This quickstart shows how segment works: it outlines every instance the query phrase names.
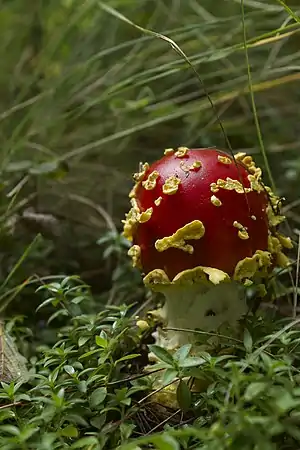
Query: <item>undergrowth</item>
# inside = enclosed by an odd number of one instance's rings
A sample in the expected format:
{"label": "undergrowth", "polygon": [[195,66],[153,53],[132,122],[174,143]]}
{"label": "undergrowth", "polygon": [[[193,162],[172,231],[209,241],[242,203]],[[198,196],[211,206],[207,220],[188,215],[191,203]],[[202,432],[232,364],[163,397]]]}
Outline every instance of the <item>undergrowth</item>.
{"label": "undergrowth", "polygon": [[[28,361],[27,370],[22,368],[20,381],[9,381],[17,366],[18,359],[10,371],[6,372],[7,379],[1,383],[0,398],[0,442],[2,450],[27,449],[114,449],[125,450],[152,447],[163,450],[184,448],[219,449],[297,449],[300,441],[299,425],[300,417],[300,341],[299,320],[271,320],[262,313],[247,319],[241,340],[219,339],[210,352],[202,352],[197,355],[190,355],[190,345],[183,346],[173,355],[151,343],[151,328],[142,331],[137,327],[133,306],[110,306],[95,314],[89,288],[76,277],[68,277],[37,288],[44,298],[40,308],[50,308],[52,312],[43,328],[52,327],[53,334],[48,344],[38,342],[30,329],[22,324],[22,317],[6,324],[6,334],[8,330]],[[159,373],[168,389],[174,385],[173,393],[179,405],[174,409],[159,404],[158,390],[153,391],[153,375]],[[147,359],[147,345],[157,358],[157,363],[149,365]]]}
{"label": "undergrowth", "polygon": [[[116,449],[131,450],[154,448],[161,450],[196,449],[298,450],[300,441],[300,396],[299,349],[300,337],[297,300],[300,255],[294,253],[289,270],[275,272],[269,281],[267,300],[243,321],[243,334],[234,340],[218,336],[208,351],[194,355],[187,344],[173,355],[153,344],[154,323],[142,328],[137,326],[137,314],[143,318],[156,301],[143,287],[140,276],[130,265],[126,255],[129,243],[120,236],[120,220],[127,208],[130,175],[141,160],[155,160],[163,148],[181,145],[228,147],[253,154],[266,170],[269,165],[278,193],[287,197],[283,212],[287,215],[295,245],[300,221],[298,180],[300,172],[299,145],[299,7],[298,2],[237,0],[212,1],[130,1],[37,1],[29,8],[26,2],[2,0],[0,26],[3,35],[0,54],[3,65],[0,76],[0,167],[0,314],[6,316],[5,324],[0,323],[0,448],[4,450]],[[155,387],[156,375],[162,379],[174,401],[173,407],[160,404],[164,391]],[[157,362],[149,365],[148,352],[156,354]],[[203,333],[203,343],[212,337]],[[250,296],[255,303],[255,291]]]}

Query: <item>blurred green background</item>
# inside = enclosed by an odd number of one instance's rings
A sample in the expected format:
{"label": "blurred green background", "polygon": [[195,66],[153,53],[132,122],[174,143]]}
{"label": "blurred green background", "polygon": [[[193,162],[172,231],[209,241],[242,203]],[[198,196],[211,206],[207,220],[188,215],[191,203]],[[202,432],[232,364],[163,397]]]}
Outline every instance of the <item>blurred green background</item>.
{"label": "blurred green background", "polygon": [[[166,42],[146,35],[103,9],[97,0],[1,0],[0,23],[1,36],[0,57],[1,225],[0,275],[4,280],[22,258],[22,265],[6,283],[6,287],[20,283],[30,276],[42,277],[77,273],[100,295],[110,295],[109,301],[119,303],[125,298],[129,301],[142,293],[138,277],[123,257],[126,244],[118,235],[123,217],[128,208],[128,192],[131,186],[131,175],[137,168],[140,161],[153,161],[161,155],[164,148],[183,145],[200,147],[213,146],[227,149],[216,117],[201,85],[189,65]],[[240,0],[105,0],[105,5],[112,7],[138,25],[164,34],[176,42],[189,58],[201,76],[207,91],[212,97],[234,151],[245,151],[254,155],[259,164],[263,163],[250,97],[244,42],[244,33]],[[244,0],[245,22],[253,90],[264,143],[279,194],[287,198],[285,208],[292,228],[299,227],[300,121],[300,21],[290,15],[280,3],[274,0]],[[299,7],[296,0],[287,4],[295,12]],[[28,249],[38,232],[42,236]],[[19,302],[17,308],[22,312],[25,306]],[[33,301],[29,289],[28,304]]]}

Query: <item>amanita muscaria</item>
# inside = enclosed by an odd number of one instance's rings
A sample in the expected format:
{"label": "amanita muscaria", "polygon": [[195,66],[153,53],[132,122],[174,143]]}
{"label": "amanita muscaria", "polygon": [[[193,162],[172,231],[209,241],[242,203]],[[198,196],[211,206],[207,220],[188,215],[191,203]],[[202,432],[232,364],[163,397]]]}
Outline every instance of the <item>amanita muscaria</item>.
{"label": "amanita muscaria", "polygon": [[[247,311],[245,296],[240,286],[263,282],[274,266],[286,266],[289,260],[283,253],[283,247],[292,248],[291,240],[278,232],[277,227],[285,218],[277,213],[281,202],[261,180],[261,169],[256,167],[251,157],[243,153],[236,154],[234,158],[220,150],[212,149],[190,149],[180,146],[177,150],[166,149],[162,158],[151,165],[144,163],[141,172],[134,174],[135,185],[129,195],[132,206],[124,221],[124,236],[134,243],[129,251],[133,264],[144,272],[144,283],[153,290],[164,293],[166,303],[160,312],[166,327],[215,331],[224,323],[234,325]],[[171,349],[193,339],[193,334],[170,331],[157,334],[157,343]]]}

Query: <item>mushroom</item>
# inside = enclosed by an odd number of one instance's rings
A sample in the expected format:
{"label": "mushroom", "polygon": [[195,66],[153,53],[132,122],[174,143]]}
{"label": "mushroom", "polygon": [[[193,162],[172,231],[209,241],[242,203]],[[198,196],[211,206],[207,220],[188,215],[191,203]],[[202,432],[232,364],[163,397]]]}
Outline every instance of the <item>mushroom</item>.
{"label": "mushroom", "polygon": [[[154,291],[164,294],[165,302],[159,313],[167,329],[179,329],[217,331],[224,324],[234,328],[248,309],[244,287],[256,283],[262,286],[274,266],[286,266],[289,262],[282,249],[292,247],[291,240],[278,232],[277,227],[285,218],[279,214],[280,199],[272,193],[271,189],[262,185],[260,168],[256,167],[252,158],[244,153],[238,153],[233,157],[217,149],[191,149],[180,147],[176,150],[166,149],[162,158],[151,165],[144,163],[139,173],[134,174],[135,184],[129,195],[131,202],[131,208],[124,221],[124,236],[133,243],[129,251],[134,266],[139,268],[144,274],[144,284]],[[156,334],[156,343],[171,350],[196,339],[196,334],[176,330],[160,331]],[[263,296],[266,289],[261,289]]]}

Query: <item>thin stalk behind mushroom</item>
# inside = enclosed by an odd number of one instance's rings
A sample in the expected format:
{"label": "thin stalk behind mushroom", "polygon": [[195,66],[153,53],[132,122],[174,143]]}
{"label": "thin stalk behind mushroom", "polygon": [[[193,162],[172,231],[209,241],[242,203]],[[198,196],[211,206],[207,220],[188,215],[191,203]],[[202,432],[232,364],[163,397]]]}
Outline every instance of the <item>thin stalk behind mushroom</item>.
{"label": "thin stalk behind mushroom", "polygon": [[[248,309],[240,287],[265,280],[274,266],[284,266],[289,262],[283,251],[284,247],[291,248],[291,241],[278,232],[277,227],[285,218],[278,213],[279,200],[269,189],[264,187],[261,180],[261,169],[256,167],[251,157],[239,152],[234,159],[222,151],[213,149],[191,149],[181,147],[176,150],[167,149],[161,159],[150,166],[146,162],[142,167],[141,172],[134,175],[135,184],[129,195],[132,206],[124,221],[124,236],[134,243],[129,252],[134,266],[140,268],[145,275],[143,282],[152,289],[164,293],[166,301],[161,313],[166,327],[198,329],[215,331],[224,323],[234,326]],[[166,347],[173,348],[195,338],[191,334],[172,331],[156,335],[157,342]]]}

